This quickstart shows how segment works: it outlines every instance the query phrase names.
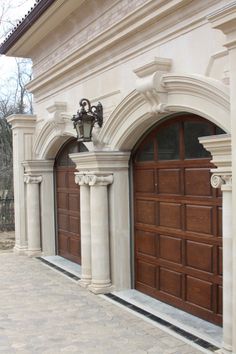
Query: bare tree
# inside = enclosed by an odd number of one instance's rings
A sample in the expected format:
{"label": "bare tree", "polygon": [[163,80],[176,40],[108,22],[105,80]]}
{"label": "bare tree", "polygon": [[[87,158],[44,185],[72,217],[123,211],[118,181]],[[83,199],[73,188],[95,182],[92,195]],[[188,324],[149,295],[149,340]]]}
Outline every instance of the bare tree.
{"label": "bare tree", "polygon": [[[4,76],[0,77],[0,197],[13,196],[12,145],[12,136],[10,127],[6,119],[10,114],[23,114],[32,113],[32,96],[26,89],[26,85],[31,79],[31,61],[27,59],[15,58],[15,68],[10,72],[6,72]],[[4,40],[22,17],[20,14],[20,8],[27,3],[32,5],[33,1],[31,0],[0,0],[0,43]]]}
{"label": "bare tree", "polygon": [[19,13],[22,13],[18,10],[27,3],[32,4],[32,1],[26,0],[20,0],[16,1],[12,0],[1,0],[0,5],[0,41],[2,42],[4,39],[15,26],[20,19]]}

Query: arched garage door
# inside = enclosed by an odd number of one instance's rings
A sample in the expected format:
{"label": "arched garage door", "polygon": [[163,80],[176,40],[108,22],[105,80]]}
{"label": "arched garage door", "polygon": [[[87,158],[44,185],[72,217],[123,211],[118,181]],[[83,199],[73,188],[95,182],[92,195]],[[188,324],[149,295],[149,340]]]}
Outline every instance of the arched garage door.
{"label": "arched garage door", "polygon": [[75,182],[75,178],[74,173],[77,172],[74,164],[69,157],[69,154],[78,152],[87,151],[86,147],[73,139],[64,145],[58,154],[55,163],[55,173],[56,195],[56,207],[57,213],[56,217],[57,221],[57,253],[61,256],[77,263],[81,264],[80,224],[80,188]]}
{"label": "arched garage door", "polygon": [[165,121],[153,130],[141,143],[135,153],[133,161],[134,173],[135,246],[135,285],[137,289],[162,301],[177,307],[216,324],[222,324],[222,243],[221,230],[222,202],[220,192],[210,186],[210,170],[213,166],[210,162],[210,154],[198,143],[198,137],[222,133],[223,131],[211,123],[197,116],[185,114],[176,118]]}

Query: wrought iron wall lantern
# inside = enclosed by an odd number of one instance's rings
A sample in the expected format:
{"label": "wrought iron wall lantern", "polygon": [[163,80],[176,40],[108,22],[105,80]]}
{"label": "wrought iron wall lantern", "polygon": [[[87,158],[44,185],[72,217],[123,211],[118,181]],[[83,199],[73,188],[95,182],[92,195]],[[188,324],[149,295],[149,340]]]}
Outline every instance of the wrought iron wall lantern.
{"label": "wrought iron wall lantern", "polygon": [[102,126],[103,122],[103,108],[101,103],[99,102],[96,107],[95,105],[91,106],[91,104],[89,100],[85,98],[81,99],[79,103],[81,108],[78,110],[76,115],[73,115],[72,122],[73,120],[74,129],[76,129],[77,135],[77,141],[82,142],[88,142],[92,140],[92,131],[95,124],[96,124],[100,127]]}

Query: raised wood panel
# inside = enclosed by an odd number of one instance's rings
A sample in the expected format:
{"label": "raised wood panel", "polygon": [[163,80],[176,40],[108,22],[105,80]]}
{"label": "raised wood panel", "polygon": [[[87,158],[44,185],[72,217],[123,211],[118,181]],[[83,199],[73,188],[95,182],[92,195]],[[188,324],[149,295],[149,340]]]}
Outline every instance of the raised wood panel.
{"label": "raised wood panel", "polygon": [[69,198],[68,202],[69,206],[68,204],[68,209],[72,211],[76,211],[78,212],[80,208],[80,197],[79,193],[75,194],[69,193],[68,196],[68,200]]}
{"label": "raised wood panel", "polygon": [[213,245],[210,245],[191,241],[187,240],[186,245],[186,264],[191,267],[208,272],[213,272]]}
{"label": "raised wood panel", "polygon": [[63,252],[66,252],[68,247],[68,238],[61,233],[59,233],[58,241],[59,245],[58,245],[60,250]]}
{"label": "raised wood panel", "polygon": [[80,252],[80,243],[78,239],[76,238],[71,237],[70,239],[69,246],[70,253],[75,256],[77,256]]}
{"label": "raised wood panel", "polygon": [[211,283],[209,282],[204,281],[200,279],[189,276],[187,276],[186,279],[186,297],[187,301],[191,303],[199,306],[208,310],[212,310],[212,289],[213,287]]}
{"label": "raised wood panel", "polygon": [[159,247],[160,251],[159,252],[160,258],[171,261],[171,262],[180,263],[182,262],[182,241],[181,239],[168,236],[160,235],[159,240]]}
{"label": "raised wood panel", "polygon": [[217,220],[217,226],[218,236],[222,237],[222,207],[218,207],[217,210],[218,217]]}
{"label": "raised wood panel", "polygon": [[223,314],[223,310],[222,312],[223,306],[223,288],[222,286],[218,286],[217,289],[217,314],[218,312],[221,316]]}
{"label": "raised wood panel", "polygon": [[140,254],[145,254],[149,256],[156,256],[156,234],[154,233],[138,230],[136,233],[136,248],[137,252],[142,253]]}
{"label": "raised wood panel", "polygon": [[212,234],[212,224],[213,220],[212,215],[212,210],[213,208],[209,206],[205,206],[187,205],[186,208],[186,230],[191,231],[199,233]]}
{"label": "raised wood panel", "polygon": [[75,176],[74,171],[69,171],[68,174],[68,187],[71,188],[78,188],[78,186],[75,182]]}
{"label": "raised wood panel", "polygon": [[57,196],[58,208],[61,209],[68,209],[68,195],[67,193],[59,192],[58,191]]}
{"label": "raised wood panel", "polygon": [[145,170],[138,170],[135,175],[135,187],[137,192],[154,193],[155,191],[155,176],[154,171],[153,169],[149,170]]}
{"label": "raised wood panel", "polygon": [[59,213],[61,214],[58,215],[58,223],[59,229],[63,230],[67,230],[69,225],[68,222],[68,215],[64,214]]}
{"label": "raised wood panel", "polygon": [[69,231],[76,234],[79,234],[80,228],[79,218],[78,217],[70,216],[69,217]]}
{"label": "raised wood panel", "polygon": [[137,222],[151,225],[155,225],[156,223],[156,206],[155,208],[156,203],[153,201],[149,201],[137,200],[136,205],[136,220]]}
{"label": "raised wood panel", "polygon": [[210,196],[211,194],[211,186],[209,182],[210,180],[210,173],[209,169],[195,168],[187,169],[189,168],[185,169],[185,193],[186,195],[199,196]]}
{"label": "raised wood panel", "polygon": [[179,298],[181,297],[181,274],[171,270],[163,268],[160,268],[160,276],[159,283],[160,289],[161,291]]}
{"label": "raised wood panel", "polygon": [[181,194],[181,180],[180,169],[160,169],[158,173],[158,189],[159,193],[166,194]]}
{"label": "raised wood panel", "polygon": [[156,287],[156,268],[154,265],[138,261],[137,264],[137,281],[138,281],[147,285],[151,287]]}
{"label": "raised wood panel", "polygon": [[61,188],[67,188],[68,183],[67,182],[67,175],[66,171],[62,170],[63,171],[57,171],[57,187],[59,188],[63,187]]}
{"label": "raised wood panel", "polygon": [[222,247],[218,247],[218,273],[219,275],[223,275],[223,251]]}
{"label": "raised wood panel", "polygon": [[159,205],[159,220],[160,226],[163,226],[171,228],[181,229],[181,205],[176,203],[168,203],[160,202]]}

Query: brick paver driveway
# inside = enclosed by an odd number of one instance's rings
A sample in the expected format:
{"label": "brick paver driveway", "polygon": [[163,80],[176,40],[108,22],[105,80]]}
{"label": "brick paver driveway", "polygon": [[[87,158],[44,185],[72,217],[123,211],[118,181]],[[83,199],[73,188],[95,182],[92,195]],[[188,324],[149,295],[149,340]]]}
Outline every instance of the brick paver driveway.
{"label": "brick paver driveway", "polygon": [[64,353],[123,354],[129,353],[136,354],[152,353],[157,354],[196,354],[202,352],[197,349],[172,336],[124,309],[110,302],[99,296],[94,295],[82,288],[74,281],[42,264],[39,260],[21,256],[17,256],[12,253],[0,253],[0,352],[6,354],[16,353],[29,354],[38,353],[51,354]]}

